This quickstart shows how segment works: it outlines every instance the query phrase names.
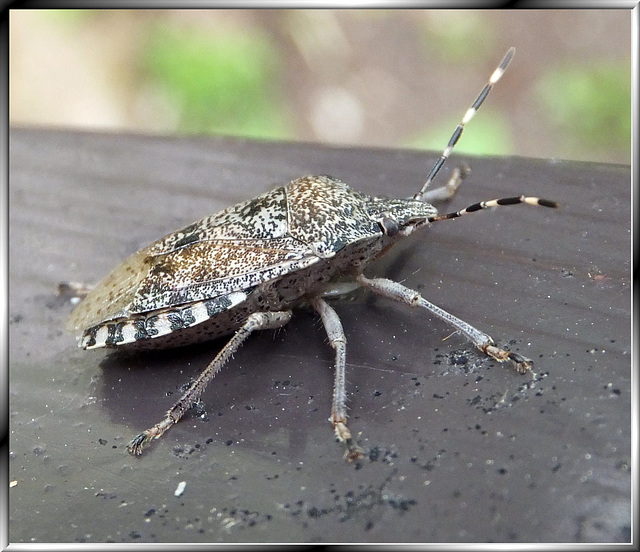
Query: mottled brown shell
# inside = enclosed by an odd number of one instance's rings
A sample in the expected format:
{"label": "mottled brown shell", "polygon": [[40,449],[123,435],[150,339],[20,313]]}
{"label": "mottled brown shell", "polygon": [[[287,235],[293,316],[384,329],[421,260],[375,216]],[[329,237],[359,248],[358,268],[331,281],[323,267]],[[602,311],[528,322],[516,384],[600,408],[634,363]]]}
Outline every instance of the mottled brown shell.
{"label": "mottled brown shell", "polygon": [[[201,220],[167,236],[131,256],[95,287],[72,313],[67,326],[72,330],[83,330],[103,322],[155,311],[238,291],[309,265],[340,248],[340,244],[376,232],[365,211],[351,208],[351,220],[337,222],[331,208],[342,205],[354,193],[344,184],[324,177],[301,179]],[[326,239],[338,229],[342,233],[333,239]],[[351,229],[343,238],[342,232],[347,226]]]}
{"label": "mottled brown shell", "polygon": [[[345,248],[355,247],[364,266],[368,261],[368,243],[377,243],[370,252],[371,259],[380,251],[385,221],[417,216],[424,218],[436,212],[431,205],[411,200],[384,200],[374,199],[353,190],[343,182],[327,176],[313,176],[300,179],[205,218],[167,236],[131,256],[97,285],[77,307],[68,321],[68,330],[83,332],[82,347],[121,345],[184,330],[243,303],[255,288],[299,272],[312,280],[314,276],[312,266],[322,260],[330,259]],[[279,308],[291,308],[296,305],[280,301]],[[349,255],[341,255],[342,263],[351,261]],[[328,269],[324,266],[317,270],[325,274]],[[340,272],[345,267],[335,267],[334,273]],[[257,306],[246,307],[252,312]],[[301,296],[291,295],[293,301]]]}

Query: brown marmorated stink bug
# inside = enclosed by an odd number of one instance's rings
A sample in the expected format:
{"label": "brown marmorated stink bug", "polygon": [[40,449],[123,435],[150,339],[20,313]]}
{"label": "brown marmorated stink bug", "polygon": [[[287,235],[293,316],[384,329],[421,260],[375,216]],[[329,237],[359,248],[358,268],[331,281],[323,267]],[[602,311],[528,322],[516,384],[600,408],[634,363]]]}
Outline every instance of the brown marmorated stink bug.
{"label": "brown marmorated stink bug", "polygon": [[491,337],[426,300],[419,293],[388,279],[367,277],[362,273],[369,263],[400,240],[435,222],[456,218],[475,211],[498,206],[524,204],[557,208],[556,202],[523,196],[480,202],[459,211],[441,215],[429,202],[451,198],[467,172],[456,169],[445,186],[426,192],[428,186],[444,164],[463,131],[511,61],[515,50],[511,48],[464,116],[420,190],[410,199],[371,197],[351,189],[348,185],[330,176],[306,176],[196,222],[165,237],[131,256],[91,290],[70,316],[68,329],[80,333],[79,346],[84,349],[107,347],[158,348],[181,346],[229,335],[233,336],[159,423],[135,437],[126,448],[131,454],[140,455],[144,446],[174,425],[199,398],[210,381],[253,331],[280,328],[290,321],[293,308],[309,305],[318,312],[335,352],[335,377],[330,421],[338,441],[344,445],[350,461],[362,455],[347,426],[345,377],[346,339],[338,315],[323,297],[338,284],[365,289],[411,306],[425,308],[467,337],[479,350],[499,361],[509,361],[523,374],[533,363],[519,354],[498,348]]}

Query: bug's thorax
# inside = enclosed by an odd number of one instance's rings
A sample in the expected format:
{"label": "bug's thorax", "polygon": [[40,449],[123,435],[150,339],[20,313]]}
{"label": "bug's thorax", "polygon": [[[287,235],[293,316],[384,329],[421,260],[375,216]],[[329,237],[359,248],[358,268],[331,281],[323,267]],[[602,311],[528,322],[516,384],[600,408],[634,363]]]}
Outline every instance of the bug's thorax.
{"label": "bug's thorax", "polygon": [[[354,190],[340,180],[325,176],[312,176],[296,180],[286,187],[288,230],[291,234],[306,242],[313,255],[330,261],[336,277],[358,274],[373,260],[402,238],[406,237],[419,227],[426,225],[430,217],[437,214],[436,208],[425,202],[413,199],[401,199],[366,195]],[[314,200],[308,203],[302,199],[308,196]]]}

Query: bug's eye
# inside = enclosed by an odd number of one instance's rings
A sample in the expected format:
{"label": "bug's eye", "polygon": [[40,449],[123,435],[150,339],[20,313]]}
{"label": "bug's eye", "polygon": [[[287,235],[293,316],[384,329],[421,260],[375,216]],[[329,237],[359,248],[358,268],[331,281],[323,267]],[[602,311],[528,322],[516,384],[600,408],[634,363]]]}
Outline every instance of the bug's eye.
{"label": "bug's eye", "polygon": [[397,221],[388,217],[384,217],[378,222],[382,231],[385,235],[392,236],[396,235],[399,231],[399,225]]}

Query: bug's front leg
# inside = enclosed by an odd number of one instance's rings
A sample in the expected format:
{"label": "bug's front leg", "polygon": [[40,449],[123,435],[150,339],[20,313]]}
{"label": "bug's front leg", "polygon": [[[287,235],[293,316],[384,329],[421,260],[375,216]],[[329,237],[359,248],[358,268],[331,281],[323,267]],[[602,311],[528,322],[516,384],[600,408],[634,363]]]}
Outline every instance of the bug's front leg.
{"label": "bug's front leg", "polygon": [[274,312],[260,312],[249,315],[246,321],[236,332],[230,340],[182,396],[168,411],[164,419],[160,422],[137,436],[128,444],[127,451],[134,455],[141,455],[144,447],[152,440],[161,437],[170,427],[178,422],[186,412],[199,398],[210,381],[215,376],[251,333],[256,330],[275,329],[284,326],[291,318],[291,311],[278,311]]}
{"label": "bug's front leg", "polygon": [[422,307],[444,320],[467,337],[476,347],[499,362],[511,361],[519,373],[525,374],[532,366],[534,362],[519,354],[501,349],[494,344],[494,340],[488,335],[423,298],[419,293],[391,280],[380,278],[369,279],[362,274],[356,279],[362,286],[378,294],[409,305]]}
{"label": "bug's front leg", "polygon": [[332,423],[337,440],[346,446],[346,458],[350,461],[356,460],[362,456],[362,451],[355,442],[347,425],[345,376],[346,356],[346,339],[341,322],[335,310],[319,297],[310,299],[311,306],[319,313],[330,342],[336,353],[333,397],[330,421]]}
{"label": "bug's front leg", "polygon": [[449,179],[446,184],[438,188],[428,191],[423,195],[422,200],[427,203],[436,203],[450,200],[455,194],[465,178],[470,174],[471,170],[467,164],[457,167],[453,170]]}

